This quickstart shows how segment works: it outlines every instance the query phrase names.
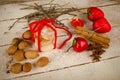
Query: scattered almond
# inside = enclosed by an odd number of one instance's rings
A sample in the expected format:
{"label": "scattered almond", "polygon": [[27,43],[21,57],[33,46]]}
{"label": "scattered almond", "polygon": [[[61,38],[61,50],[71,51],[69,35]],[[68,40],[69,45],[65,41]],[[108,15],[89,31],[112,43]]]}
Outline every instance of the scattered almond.
{"label": "scattered almond", "polygon": [[13,55],[13,60],[19,62],[19,61],[23,61],[25,59],[24,54],[25,54],[24,50],[17,50],[15,53],[14,57]]}
{"label": "scattered almond", "polygon": [[14,45],[18,45],[21,40],[22,39],[17,38],[13,38],[12,43],[10,44]]}
{"label": "scattered almond", "polygon": [[13,45],[9,47],[7,51],[8,55],[14,55],[17,50],[17,46]]}
{"label": "scattered almond", "polygon": [[18,46],[19,49],[24,49],[28,47],[30,45],[29,42],[25,41],[21,41]]}
{"label": "scattered almond", "polygon": [[22,72],[22,64],[18,63],[16,63],[11,66],[11,70],[9,70],[13,73],[17,74],[21,72]]}
{"label": "scattered almond", "polygon": [[42,67],[46,66],[49,62],[49,59],[46,57],[41,57],[36,63],[36,64],[38,67]]}
{"label": "scattered almond", "polygon": [[31,71],[32,67],[32,64],[28,62],[24,64],[23,65],[23,70],[24,72],[28,72]]}
{"label": "scattered almond", "polygon": [[37,57],[38,57],[38,51],[36,50],[29,50],[25,52],[25,57],[28,59],[33,59]]}
{"label": "scattered almond", "polygon": [[23,33],[23,38],[26,39],[30,39],[32,36],[32,32],[31,34],[30,30],[28,30]]}

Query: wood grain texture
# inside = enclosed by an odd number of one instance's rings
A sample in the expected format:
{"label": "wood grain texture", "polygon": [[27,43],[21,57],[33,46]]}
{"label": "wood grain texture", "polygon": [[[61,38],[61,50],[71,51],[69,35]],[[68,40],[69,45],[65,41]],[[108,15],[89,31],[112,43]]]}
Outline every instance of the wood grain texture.
{"label": "wood grain texture", "polygon": [[[103,6],[103,7],[99,7],[104,11],[106,17],[112,26],[113,27],[111,32],[105,35],[110,37],[111,38],[111,42],[110,44],[111,46],[102,57],[102,61],[97,63],[92,63],[91,58],[88,56],[92,53],[88,52],[82,52],[81,54],[77,54],[71,49],[69,53],[64,53],[64,52],[67,48],[67,47],[71,45],[72,40],[68,42],[66,46],[62,49],[64,50],[56,50],[58,49],[48,52],[43,52],[42,54],[41,52],[39,57],[44,56],[45,56],[49,57],[51,61],[49,65],[44,68],[34,68],[31,72],[27,73],[21,73],[16,75],[12,74],[6,74],[5,71],[6,71],[5,67],[6,63],[12,57],[9,57],[6,53],[6,49],[8,48],[9,44],[14,37],[21,37],[21,34],[27,29],[22,29],[27,26],[26,22],[25,20],[21,20],[20,22],[15,25],[13,29],[9,31],[8,28],[16,19],[17,18],[21,17],[35,11],[27,10],[21,10],[19,9],[25,7],[25,6],[17,4],[2,5],[0,8],[0,29],[0,52],[1,52],[0,56],[3,56],[0,58],[0,62],[3,64],[0,67],[0,75],[3,77],[0,77],[0,79],[4,79],[27,80],[37,80],[41,79],[43,80],[47,80],[51,79],[52,80],[56,80],[58,77],[58,80],[62,80],[63,78],[67,80],[68,79],[70,80],[84,78],[81,80],[87,80],[85,79],[92,80],[103,80],[101,79],[108,80],[115,80],[119,79],[119,74],[116,73],[119,72],[120,72],[120,70],[118,70],[120,59],[120,46],[119,48],[120,40],[120,35],[119,37],[120,29],[120,24],[119,20],[120,14],[119,16],[120,9],[120,5],[111,5],[117,2],[112,1],[104,0],[106,1],[96,0],[80,0],[82,1],[76,0],[76,2],[73,2],[73,0],[65,0],[61,1],[59,0],[55,0],[54,3],[64,4],[66,3],[70,3],[70,4],[66,6],[82,7],[95,6]],[[85,17],[87,15],[81,15],[81,13],[79,17],[86,21],[87,22],[89,22],[84,26],[91,26],[92,23]],[[60,18],[66,18],[70,17],[68,21],[62,21],[66,24],[68,22],[69,22],[72,17],[68,16],[69,15],[64,15]],[[20,63],[29,62],[30,62],[34,64],[38,58],[32,61],[30,60],[26,60]],[[61,40],[65,39],[68,36],[62,36],[58,38],[60,41],[58,45],[60,44]],[[60,31],[60,35],[66,35],[65,33],[61,32]],[[26,2],[26,4],[33,4],[33,2]],[[51,1],[49,0],[45,1],[47,2],[39,3],[41,4]],[[116,69],[112,69],[115,67],[113,64],[117,65],[116,66]],[[98,79],[98,78],[100,74],[102,78]],[[105,72],[105,76],[103,75],[102,74],[102,70],[104,74]],[[68,76],[67,77],[63,75],[65,74]],[[102,5],[110,5],[108,6],[104,6]],[[87,76],[93,76],[90,78]],[[114,77],[110,76],[113,74]],[[73,31],[73,29],[69,29],[72,31]],[[83,1],[85,2],[83,5]],[[103,69],[105,68],[106,70]],[[78,76],[81,75],[83,76]]]}
{"label": "wood grain texture", "polygon": [[[26,2],[29,2],[31,0],[0,0],[0,5],[10,4],[14,4]],[[32,1],[36,1],[38,0],[34,0]]]}
{"label": "wood grain texture", "polygon": [[119,75],[120,71],[120,68],[119,70],[120,65],[117,64],[120,64],[120,58],[115,58],[117,59],[114,59],[103,61],[96,63],[92,63],[88,65],[79,66],[77,67],[73,67],[71,68],[58,71],[48,72],[50,73],[39,74],[31,76],[20,78],[12,79],[15,80],[21,80],[19,79],[26,80],[33,80],[31,79],[38,80],[49,80],[47,79],[54,80],[64,80],[62,79],[71,80],[75,79],[78,80],[82,80],[80,79],[85,80],[119,80],[120,76],[119,78],[120,74]]}
{"label": "wood grain texture", "polygon": [[[27,75],[20,76],[12,78],[9,79],[16,79],[19,78],[17,79],[21,78],[33,76],[39,74],[39,75],[42,74],[53,72],[59,71],[62,70],[71,68],[76,67],[87,65],[91,64],[92,63],[98,63],[96,62],[88,62],[80,64],[79,64],[68,66],[61,68],[51,70],[42,72],[35,73]],[[112,59],[115,59],[120,58],[120,56],[113,56],[115,57],[111,57],[101,60],[101,62],[104,61],[108,60],[106,61],[108,61]]]}

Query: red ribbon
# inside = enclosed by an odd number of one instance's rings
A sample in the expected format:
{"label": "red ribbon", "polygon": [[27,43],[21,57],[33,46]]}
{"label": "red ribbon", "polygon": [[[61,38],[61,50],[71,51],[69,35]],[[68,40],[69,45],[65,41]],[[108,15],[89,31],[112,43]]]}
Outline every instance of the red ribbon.
{"label": "red ribbon", "polygon": [[60,50],[66,43],[68,41],[72,38],[72,33],[67,29],[62,27],[56,26],[56,28],[61,29],[67,32],[70,36],[65,40],[64,41],[59,47]]}
{"label": "red ribbon", "polygon": [[53,19],[41,19],[43,20],[36,21],[29,24],[30,30],[32,32],[32,36],[31,41],[34,41],[34,35],[37,31],[38,33],[38,41],[37,39],[38,43],[38,51],[41,51],[40,38],[41,40],[41,30],[45,27],[43,26],[47,26],[53,30],[55,35],[53,36],[55,36],[54,45],[54,50],[56,48],[57,40],[57,33],[56,28],[64,30],[70,35],[69,38],[68,38],[60,45],[59,49],[61,49],[66,43],[66,42],[72,38],[72,35],[70,31],[65,28],[57,26],[54,26],[55,20]]}

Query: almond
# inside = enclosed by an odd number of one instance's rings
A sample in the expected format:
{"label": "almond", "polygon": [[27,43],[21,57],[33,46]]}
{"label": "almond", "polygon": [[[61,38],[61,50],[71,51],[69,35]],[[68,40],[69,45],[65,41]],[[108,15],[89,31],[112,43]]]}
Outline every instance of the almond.
{"label": "almond", "polygon": [[14,55],[17,50],[17,46],[13,45],[9,47],[7,51],[8,55]]}
{"label": "almond", "polygon": [[28,62],[24,64],[23,65],[23,70],[24,72],[28,72],[31,71],[32,67],[32,64]]}
{"label": "almond", "polygon": [[36,63],[36,64],[38,67],[42,67],[46,66],[49,62],[49,59],[46,57],[41,57]]}
{"label": "almond", "polygon": [[14,45],[18,45],[20,43],[21,39],[17,38],[13,38],[12,43],[10,44]]}
{"label": "almond", "polygon": [[28,30],[23,33],[23,38],[26,39],[30,39],[32,36],[32,32],[31,34],[30,30]]}
{"label": "almond", "polygon": [[18,63],[16,63],[11,66],[11,70],[9,70],[13,73],[17,74],[21,72],[22,72],[22,64]]}
{"label": "almond", "polygon": [[17,62],[22,61],[26,58],[24,56],[25,52],[22,50],[17,50],[15,53],[14,57],[13,55],[13,60],[15,61],[19,61]]}
{"label": "almond", "polygon": [[28,59],[33,59],[37,57],[38,57],[38,51],[36,50],[28,50],[27,52],[26,50],[25,57]]}
{"label": "almond", "polygon": [[19,49],[24,49],[28,47],[29,45],[30,47],[30,43],[26,41],[21,41],[18,46]]}

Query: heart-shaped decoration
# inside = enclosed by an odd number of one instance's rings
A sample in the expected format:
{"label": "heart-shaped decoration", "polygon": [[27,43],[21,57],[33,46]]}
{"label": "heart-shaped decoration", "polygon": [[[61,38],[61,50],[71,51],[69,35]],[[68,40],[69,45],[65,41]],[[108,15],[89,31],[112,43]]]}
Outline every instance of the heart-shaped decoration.
{"label": "heart-shaped decoration", "polygon": [[108,21],[104,18],[99,18],[101,19],[96,20],[93,25],[93,30],[96,32],[101,33],[105,33],[110,31],[111,30],[111,26]]}

